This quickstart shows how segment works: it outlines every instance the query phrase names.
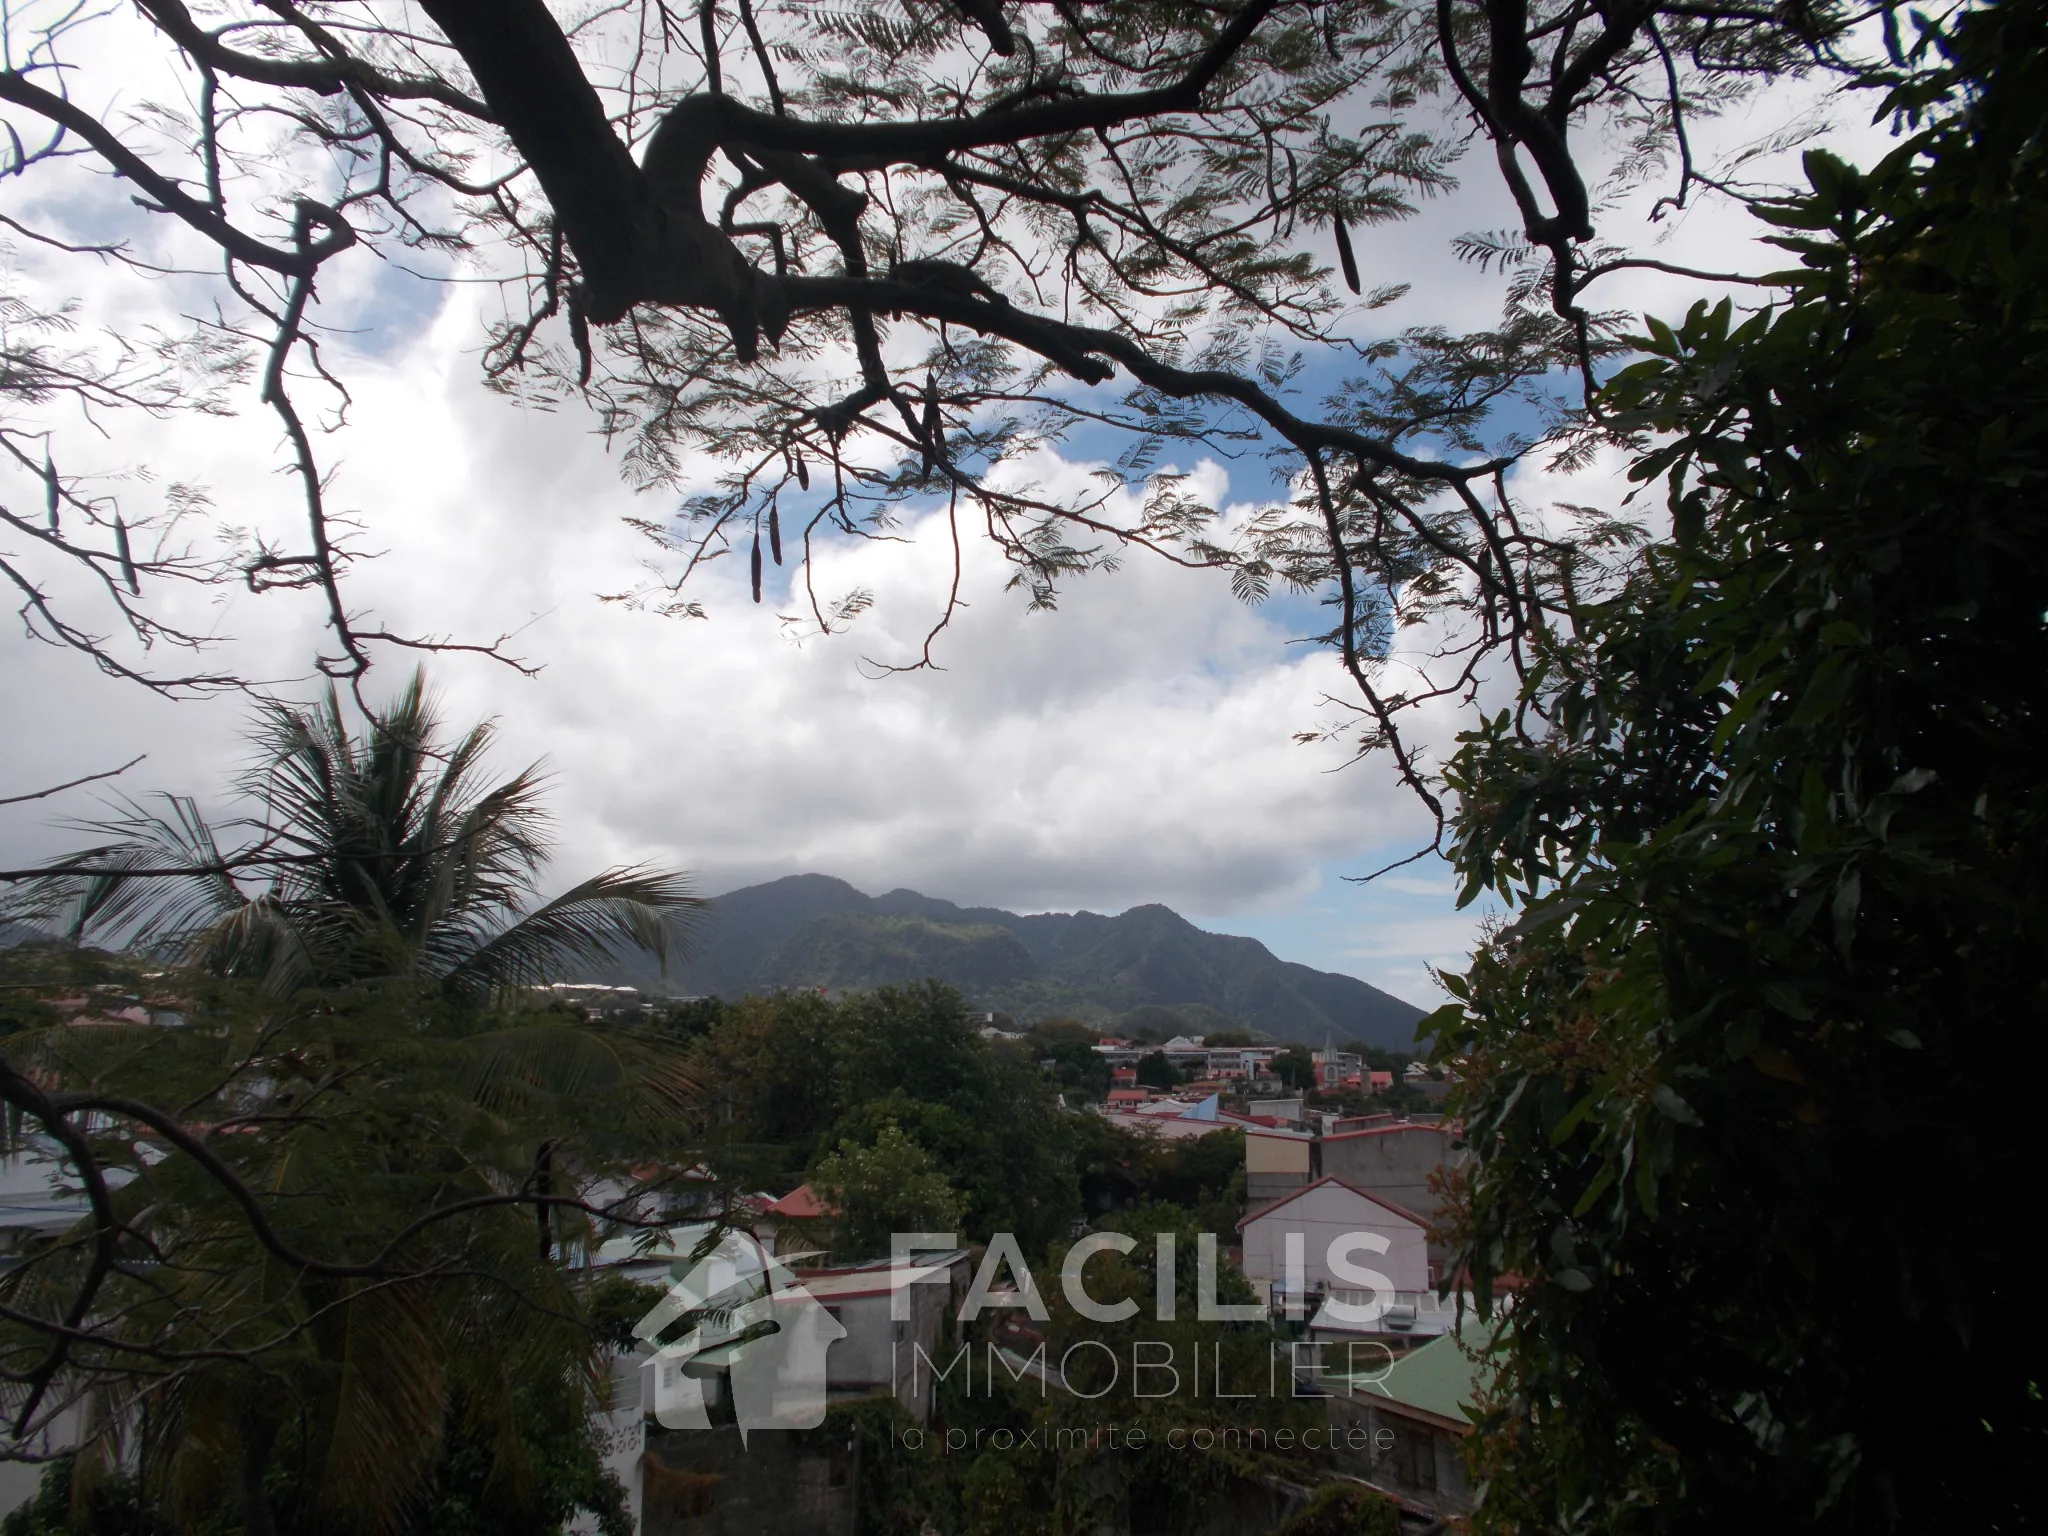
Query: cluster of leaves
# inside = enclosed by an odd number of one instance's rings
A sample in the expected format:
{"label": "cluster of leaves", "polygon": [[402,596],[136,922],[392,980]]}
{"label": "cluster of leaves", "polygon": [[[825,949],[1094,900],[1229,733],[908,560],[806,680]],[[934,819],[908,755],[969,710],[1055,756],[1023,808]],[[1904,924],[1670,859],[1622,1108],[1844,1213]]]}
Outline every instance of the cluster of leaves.
{"label": "cluster of leaves", "polygon": [[590,1431],[590,1397],[577,1375],[543,1372],[523,1377],[516,1385],[512,1423],[523,1450],[515,1475],[508,1475],[503,1448],[494,1437],[477,1431],[459,1403],[451,1412],[432,1480],[407,1524],[420,1536],[555,1536],[582,1512],[594,1516],[599,1536],[633,1536],[625,1491],[606,1468]]}
{"label": "cluster of leaves", "polygon": [[832,1223],[834,1245],[849,1255],[870,1256],[887,1252],[894,1232],[956,1232],[963,1212],[961,1199],[921,1145],[908,1139],[894,1118],[883,1120],[869,1143],[846,1140],[820,1160],[812,1174],[812,1185],[835,1212]]}
{"label": "cluster of leaves", "polygon": [[[540,1373],[517,1382],[512,1423],[521,1444],[516,1474],[508,1466],[503,1448],[457,1407],[450,1415],[427,1484],[387,1527],[396,1536],[478,1536],[498,1532],[552,1536],[581,1511],[593,1513],[601,1536],[630,1536],[624,1491],[605,1469],[588,1432],[587,1401],[575,1376]],[[139,1477],[122,1469],[98,1469],[79,1479],[76,1456],[66,1454],[46,1467],[34,1496],[0,1523],[1,1536],[240,1536],[248,1528],[235,1504],[225,1501],[175,1524],[160,1513]],[[289,1423],[265,1483],[274,1509],[304,1512],[313,1493],[299,1485],[303,1470]]]}
{"label": "cluster of leaves", "polygon": [[856,1227],[834,1238],[849,1256],[864,1257],[894,1220],[952,1207],[940,1184],[957,1196],[962,1233],[977,1239],[1008,1230],[1033,1253],[1068,1231],[1082,1209],[1076,1157],[1085,1128],[1058,1106],[1054,1083],[1027,1051],[983,1041],[959,993],[940,983],[929,982],[830,999],[810,993],[784,993],[720,1006],[721,1017],[692,1046],[692,1069],[705,1085],[706,1150],[722,1182],[747,1190],[785,1186],[805,1173],[856,1200]]}
{"label": "cluster of leaves", "polygon": [[1245,1141],[1243,1132],[1231,1128],[1185,1139],[1139,1139],[1135,1154],[1127,1164],[1135,1185],[1122,1212],[1109,1214],[1103,1224],[1132,1232],[1141,1228],[1124,1225],[1125,1215],[1153,1223],[1142,1230],[1156,1230],[1160,1224],[1186,1223],[1196,1230],[1212,1232],[1227,1242],[1245,1208]]}
{"label": "cluster of leaves", "polygon": [[[612,1027],[464,1017],[409,988],[302,990],[281,1002],[240,983],[183,978],[179,1024],[60,1023],[8,1037],[8,1067],[98,1105],[85,1149],[105,1206],[6,1274],[0,1348],[12,1383],[34,1383],[51,1355],[50,1328],[88,1295],[91,1328],[71,1340],[43,1406],[77,1403],[90,1430],[77,1475],[85,1482],[134,1466],[152,1507],[174,1521],[246,1500],[267,1466],[279,1526],[294,1529],[325,1509],[387,1517],[439,1498],[481,1499],[500,1524],[536,1507],[537,1489],[576,1465],[594,1353],[581,1296],[554,1259],[557,1247],[598,1235],[573,1192],[593,1175],[646,1152],[677,1103],[646,1076],[659,1052]],[[564,1190],[559,1208],[525,1200],[543,1146]],[[11,1412],[35,1411],[25,1384],[9,1386]],[[57,1149],[32,1135],[27,1155],[49,1160]]]}
{"label": "cluster of leaves", "polygon": [[75,1456],[57,1456],[43,1471],[33,1496],[8,1514],[0,1525],[0,1536],[69,1536],[83,1529],[95,1536],[169,1536],[169,1528],[140,1501],[134,1478],[118,1473],[98,1478],[74,1500]]}
{"label": "cluster of leaves", "polygon": [[1104,1058],[1095,1051],[1102,1032],[1070,1018],[1056,1017],[1039,1020],[1027,1033],[1025,1047],[1050,1075],[1070,1104],[1077,1105],[1102,1102],[1111,1087],[1111,1071]]}
{"label": "cluster of leaves", "polygon": [[1332,1483],[1316,1490],[1300,1510],[1277,1529],[1273,1536],[1396,1536],[1401,1529],[1399,1506],[1387,1498],[1354,1484]]}
{"label": "cluster of leaves", "polygon": [[2036,0],[2001,0],[1926,31],[1875,80],[1909,136],[1868,172],[1812,154],[1809,191],[1761,210],[1798,267],[1782,275],[1783,303],[1744,319],[1705,305],[1643,339],[1644,358],[1608,384],[1603,408],[1646,437],[1634,478],[1666,487],[1672,533],[1643,551],[1612,600],[1580,604],[1528,686],[1556,729],[1532,745],[1503,716],[1467,737],[1453,777],[1462,799],[1457,855],[1468,882],[1522,904],[1433,1021],[1438,1061],[1459,1063],[1474,1163],[1459,1242],[1479,1288],[1512,1273],[1525,1284],[1501,1323],[1502,1374],[1481,1444],[1492,1530],[1711,1530],[1766,1517],[1828,1530],[2027,1527],[2045,1431],[2039,1334],[2014,1322],[2035,1270],[2023,1211],[2008,1199],[2034,1162],[2031,1096],[2042,1071],[2048,853],[2042,770],[2048,735],[2048,11]]}
{"label": "cluster of leaves", "polygon": [[1182,1085],[1183,1079],[1179,1069],[1162,1051],[1154,1050],[1141,1057],[1136,1068],[1136,1082],[1141,1086],[1170,1091]]}
{"label": "cluster of leaves", "polygon": [[[831,998],[799,992],[695,1006],[675,1024],[691,1043],[691,1071],[703,1083],[701,1147],[721,1190],[784,1189],[804,1177],[841,1215],[815,1237],[846,1258],[885,1255],[890,1230],[958,1230],[968,1242],[1011,1231],[1033,1256],[1068,1236],[1083,1216],[1160,1202],[1194,1212],[1215,1233],[1231,1231],[1242,1203],[1242,1136],[1225,1130],[1192,1140],[1155,1142],[1059,1105],[1061,1075],[1047,1070],[1039,1031],[1020,1042],[981,1039],[960,995],[938,982]],[[1069,1037],[1053,1027],[1054,1048]]]}
{"label": "cluster of leaves", "polygon": [[1270,1062],[1270,1068],[1287,1090],[1299,1092],[1312,1088],[1318,1080],[1318,1070],[1308,1050],[1296,1047],[1279,1054]]}

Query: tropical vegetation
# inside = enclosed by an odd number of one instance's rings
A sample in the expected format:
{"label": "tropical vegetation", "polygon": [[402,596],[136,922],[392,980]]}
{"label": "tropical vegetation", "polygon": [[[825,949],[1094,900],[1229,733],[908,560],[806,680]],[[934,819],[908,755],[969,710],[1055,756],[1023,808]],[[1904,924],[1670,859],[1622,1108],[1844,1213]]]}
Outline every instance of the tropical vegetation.
{"label": "tropical vegetation", "polygon": [[[560,1261],[651,1209],[631,1167],[681,1147],[698,1088],[675,1043],[653,1030],[533,1005],[532,985],[628,944],[661,952],[684,935],[698,904],[678,875],[616,870],[539,904],[529,900],[547,851],[533,772],[487,783],[484,727],[447,743],[418,679],[355,735],[333,694],[319,712],[266,707],[237,851],[183,798],[95,824],[107,838],[27,890],[17,912],[68,915],[71,935],[125,937],[142,959],[42,946],[9,954],[51,1004],[15,1009],[0,1071],[21,1153],[85,1185],[92,1210],[72,1231],[21,1257],[0,1278],[0,1353],[17,1430],[75,1408],[85,1433],[63,1473],[75,1508],[99,1507],[93,1487],[132,1478],[148,1508],[181,1529],[231,1508],[255,1536],[353,1523],[376,1528],[553,1530],[580,1504],[619,1531],[619,1490],[597,1465],[587,1415],[607,1381],[577,1275]],[[148,1010],[104,1006],[109,976]]]}
{"label": "tropical vegetation", "polygon": [[[216,976],[255,979],[271,994],[384,979],[414,982],[470,1005],[630,951],[666,958],[702,905],[679,875],[635,868],[605,871],[536,906],[534,884],[550,852],[536,768],[492,784],[482,778],[494,728],[483,723],[453,742],[443,740],[422,672],[354,734],[336,689],[310,710],[275,702],[262,707],[254,734],[256,762],[236,786],[247,808],[217,828],[190,796],[164,795],[157,810],[130,802],[119,813],[81,826],[102,840],[57,861],[66,870],[28,884],[8,903],[13,916],[60,920],[73,940],[110,940]],[[247,836],[239,849],[223,838],[230,831]]]}
{"label": "tropical vegetation", "polygon": [[1434,1021],[1437,1060],[1457,1067],[1474,1162],[1460,1245],[1475,1280],[1519,1282],[1499,1329],[1504,1370],[1481,1440],[1490,1530],[1708,1531],[1759,1520],[1817,1530],[2023,1529],[2040,1518],[2031,1475],[2048,1446],[2041,1337],[2012,1320],[2037,1271],[2029,1221],[2009,1197],[2038,1162],[2034,1089],[2043,1071],[2048,630],[2048,11],[2036,0],[2003,0],[1921,26],[1866,83],[1905,136],[1869,170],[1809,153],[1807,190],[1759,209],[1789,263],[1775,305],[1744,316],[1724,302],[1651,329],[1599,399],[1609,419],[1645,435],[1632,478],[1662,491],[1670,532],[1623,559],[1553,636],[1520,701],[1551,728],[1524,735],[1509,711],[1468,735],[1456,766],[1459,863],[1471,891],[1489,887],[1519,907]]}

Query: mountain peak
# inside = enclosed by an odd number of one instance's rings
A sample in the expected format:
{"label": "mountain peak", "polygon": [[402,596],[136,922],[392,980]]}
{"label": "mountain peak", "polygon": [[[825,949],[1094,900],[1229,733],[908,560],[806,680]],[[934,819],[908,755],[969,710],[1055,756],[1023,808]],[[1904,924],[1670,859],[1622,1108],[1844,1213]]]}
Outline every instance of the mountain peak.
{"label": "mountain peak", "polygon": [[[1217,1028],[1218,1015],[1283,1040],[1320,1044],[1326,1035],[1397,1047],[1411,1045],[1421,1010],[1355,978],[1278,960],[1256,939],[1207,932],[1162,903],[1140,904],[1113,918],[1087,912],[1020,915],[997,908],[967,907],[900,887],[874,898],[838,877],[806,872],[717,896],[700,949],[673,973],[678,991],[729,996],[784,987],[856,988],[933,976],[957,986],[975,1007],[1007,1012],[1024,1021],[1063,1014],[1101,1025],[1134,1009],[1181,1009]],[[620,964],[602,978],[650,983],[654,976]]]}

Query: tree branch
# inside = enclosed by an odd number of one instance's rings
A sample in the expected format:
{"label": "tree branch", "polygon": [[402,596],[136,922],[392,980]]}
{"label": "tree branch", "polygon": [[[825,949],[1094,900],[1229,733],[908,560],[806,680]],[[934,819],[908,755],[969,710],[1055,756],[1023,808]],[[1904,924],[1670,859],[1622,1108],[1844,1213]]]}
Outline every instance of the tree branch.
{"label": "tree branch", "polygon": [[23,794],[0,797],[0,806],[16,804],[45,798],[85,784],[119,776],[146,758],[146,753],[137,755],[126,763],[114,769],[93,773],[40,790]]}
{"label": "tree branch", "polygon": [[280,250],[238,229],[221,214],[183,191],[175,182],[155,171],[96,118],[38,85],[16,70],[0,71],[0,98],[28,108],[85,141],[119,174],[143,190],[158,209],[178,217],[238,261],[289,276],[311,276],[326,259],[355,243],[355,231],[340,215],[321,207],[317,216],[329,231],[327,238],[295,250]]}

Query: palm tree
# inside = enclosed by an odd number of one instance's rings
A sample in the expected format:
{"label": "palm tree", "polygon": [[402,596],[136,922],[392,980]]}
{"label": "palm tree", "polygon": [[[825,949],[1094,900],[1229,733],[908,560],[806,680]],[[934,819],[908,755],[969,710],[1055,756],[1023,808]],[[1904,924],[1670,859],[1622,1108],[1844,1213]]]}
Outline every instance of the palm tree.
{"label": "palm tree", "polygon": [[72,939],[112,938],[219,975],[259,979],[270,992],[401,978],[427,983],[468,1004],[549,978],[567,967],[639,949],[666,963],[704,905],[680,873],[644,868],[609,869],[536,906],[536,880],[549,852],[537,767],[487,787],[482,763],[495,732],[485,723],[447,747],[421,675],[416,672],[394,705],[370,715],[365,732],[353,736],[334,689],[314,710],[268,703],[253,734],[259,757],[239,786],[255,809],[229,825],[252,835],[244,850],[233,854],[191,798],[165,795],[160,813],[129,800],[119,815],[80,825],[107,840],[55,863],[92,872],[54,875],[30,886],[16,905],[23,916],[64,918]]}
{"label": "palm tree", "polygon": [[[272,1464],[290,1451],[289,1526],[340,1512],[368,1528],[390,1528],[419,1497],[455,1417],[492,1453],[489,1485],[514,1498],[527,1460],[518,1426],[520,1394],[576,1381],[597,1363],[575,1276],[555,1262],[562,1246],[593,1245],[604,1225],[547,1198],[633,1178],[638,1163],[674,1160],[686,1144],[698,1085],[681,1047],[650,1029],[501,1006],[512,991],[631,949],[668,959],[705,907],[680,873],[614,868],[543,902],[537,884],[549,851],[535,768],[494,784],[485,774],[488,724],[447,745],[420,676],[355,732],[333,690],[315,709],[266,704],[254,735],[259,755],[239,783],[249,811],[216,829],[189,798],[170,796],[85,825],[102,839],[38,883],[16,910],[190,967],[188,1028],[51,1026],[10,1036],[7,1053],[41,1083],[155,1103],[192,1128],[235,1126],[207,1143],[241,1191],[186,1155],[143,1147],[118,1119],[100,1128],[100,1157],[132,1180],[118,1191],[124,1241],[148,1242],[147,1271],[114,1273],[98,1296],[107,1350],[82,1341],[73,1367],[96,1424],[80,1470],[134,1463],[164,1509],[189,1512],[239,1500],[251,1533],[280,1529],[267,1488]],[[0,1298],[17,1314],[66,1318],[95,1253],[89,1221],[37,1260],[0,1277]],[[435,1209],[462,1212],[406,1239],[389,1278],[336,1280],[296,1269],[256,1242],[243,1216],[252,1198],[295,1250],[358,1263]],[[0,1323],[0,1365],[39,1358],[45,1337]],[[172,1372],[127,1370],[135,1348],[188,1350]]]}

